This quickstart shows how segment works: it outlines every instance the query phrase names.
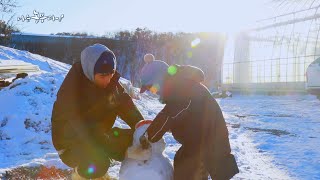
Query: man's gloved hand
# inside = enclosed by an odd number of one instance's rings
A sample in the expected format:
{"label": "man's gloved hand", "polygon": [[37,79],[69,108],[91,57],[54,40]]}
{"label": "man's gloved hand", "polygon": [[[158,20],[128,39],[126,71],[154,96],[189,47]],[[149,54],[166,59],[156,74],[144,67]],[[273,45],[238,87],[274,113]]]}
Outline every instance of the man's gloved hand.
{"label": "man's gloved hand", "polygon": [[139,139],[141,145],[143,149],[147,149],[151,147],[150,143],[147,136],[146,131]]}
{"label": "man's gloved hand", "polygon": [[104,134],[105,136],[105,148],[109,155],[109,157],[118,161],[122,161],[124,159],[125,155],[125,153],[130,146],[132,145],[133,135],[134,131],[131,129],[124,129],[116,127],[113,127],[111,130]]}

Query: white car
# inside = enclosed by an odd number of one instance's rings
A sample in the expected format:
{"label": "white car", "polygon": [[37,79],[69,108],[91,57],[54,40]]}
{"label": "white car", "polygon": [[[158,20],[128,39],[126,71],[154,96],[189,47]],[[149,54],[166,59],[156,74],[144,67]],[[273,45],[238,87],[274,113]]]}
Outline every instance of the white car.
{"label": "white car", "polygon": [[320,58],[318,58],[308,66],[306,74],[307,80],[306,84],[306,88],[308,92],[315,95],[320,99]]}

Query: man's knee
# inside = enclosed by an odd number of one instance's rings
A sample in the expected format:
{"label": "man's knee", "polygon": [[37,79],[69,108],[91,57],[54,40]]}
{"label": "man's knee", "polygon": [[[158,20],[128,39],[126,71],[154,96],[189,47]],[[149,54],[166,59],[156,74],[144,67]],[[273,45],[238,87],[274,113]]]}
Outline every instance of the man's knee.
{"label": "man's knee", "polygon": [[84,162],[80,162],[80,163],[77,167],[77,171],[80,176],[85,178],[90,179],[98,178],[104,176],[107,172],[109,168],[110,164],[110,160],[108,159],[95,159],[88,161]]}
{"label": "man's knee", "polygon": [[64,149],[66,150],[61,150],[61,152],[59,152],[59,156],[62,162],[66,165],[72,168],[75,168],[78,164],[78,159],[73,152],[72,153],[70,149]]}

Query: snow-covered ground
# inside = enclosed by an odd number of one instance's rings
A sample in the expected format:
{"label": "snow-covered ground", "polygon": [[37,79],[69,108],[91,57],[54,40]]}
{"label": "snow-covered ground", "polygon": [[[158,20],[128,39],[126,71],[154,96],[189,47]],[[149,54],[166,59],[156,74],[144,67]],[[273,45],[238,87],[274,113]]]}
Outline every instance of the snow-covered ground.
{"label": "snow-covered ground", "polygon": [[[318,150],[320,146],[320,102],[314,96],[306,95],[274,96],[244,96],[234,94],[233,98],[218,100],[228,124],[231,145],[233,153],[236,157],[241,172],[233,179],[320,179],[320,154]],[[0,46],[0,60],[16,59],[37,65],[43,71],[31,74],[27,78],[17,80],[8,87],[0,90],[0,173],[19,166],[35,166],[39,165],[54,166],[61,168],[68,168],[60,160],[52,144],[50,123],[52,107],[58,90],[70,66],[41,56]],[[140,100],[133,100],[146,119],[153,119],[163,107],[156,98],[143,93]],[[167,144],[165,153],[172,162],[176,150],[181,147],[168,132],[164,137]],[[110,176],[117,177],[121,165],[116,161],[109,170]],[[118,119],[115,126],[126,127],[122,120]]]}
{"label": "snow-covered ground", "polygon": [[[263,176],[273,179],[282,179],[286,176],[292,179],[320,179],[320,154],[319,150],[320,146],[320,102],[315,96],[309,95],[268,96],[239,96],[235,95],[233,99],[226,99],[219,102],[224,112],[225,117],[230,126],[230,133],[231,143],[233,147],[242,171],[237,177],[250,177],[254,177],[251,175],[259,175],[260,179],[264,179]],[[283,177],[278,175],[284,174]],[[240,154],[248,154],[243,156]],[[249,142],[242,142],[244,140]],[[255,167],[252,163],[256,164]]]}

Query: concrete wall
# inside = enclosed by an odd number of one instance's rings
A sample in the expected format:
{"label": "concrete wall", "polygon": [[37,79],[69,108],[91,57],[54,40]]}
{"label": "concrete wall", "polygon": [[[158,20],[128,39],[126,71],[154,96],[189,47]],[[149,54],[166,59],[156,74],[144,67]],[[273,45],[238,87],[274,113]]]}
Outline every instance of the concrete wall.
{"label": "concrete wall", "polygon": [[250,71],[250,64],[248,61],[250,60],[249,43],[249,38],[245,33],[241,33],[236,37],[235,42],[234,62],[234,66],[233,83],[247,83],[251,82]]}

